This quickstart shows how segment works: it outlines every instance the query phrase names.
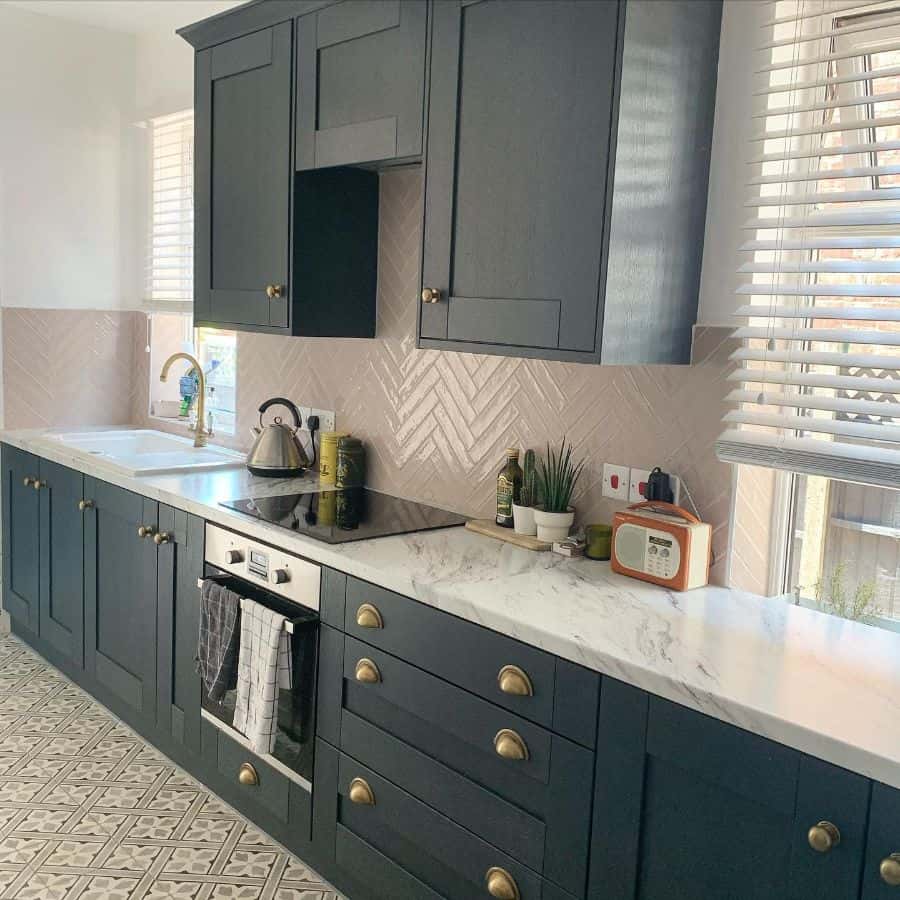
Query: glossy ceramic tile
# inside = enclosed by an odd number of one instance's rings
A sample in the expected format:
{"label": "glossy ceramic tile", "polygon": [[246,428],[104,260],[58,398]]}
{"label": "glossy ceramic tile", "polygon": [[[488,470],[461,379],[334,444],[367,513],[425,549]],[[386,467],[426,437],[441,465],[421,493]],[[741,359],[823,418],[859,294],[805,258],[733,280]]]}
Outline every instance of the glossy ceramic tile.
{"label": "glossy ceramic tile", "polygon": [[338,895],[313,872],[132,732],[18,640],[0,636],[0,899],[5,900],[163,900],[339,900]]}

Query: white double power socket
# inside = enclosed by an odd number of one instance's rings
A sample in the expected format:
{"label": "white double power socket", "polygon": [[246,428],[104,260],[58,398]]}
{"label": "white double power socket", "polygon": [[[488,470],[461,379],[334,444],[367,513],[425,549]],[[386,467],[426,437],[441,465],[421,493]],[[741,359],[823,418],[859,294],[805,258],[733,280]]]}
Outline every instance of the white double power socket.
{"label": "white double power socket", "polygon": [[[609,498],[634,503],[644,500],[647,482],[650,476],[650,470],[604,463],[602,479],[602,495]],[[679,504],[681,482],[677,476],[670,474],[670,486],[674,495],[674,504]]]}

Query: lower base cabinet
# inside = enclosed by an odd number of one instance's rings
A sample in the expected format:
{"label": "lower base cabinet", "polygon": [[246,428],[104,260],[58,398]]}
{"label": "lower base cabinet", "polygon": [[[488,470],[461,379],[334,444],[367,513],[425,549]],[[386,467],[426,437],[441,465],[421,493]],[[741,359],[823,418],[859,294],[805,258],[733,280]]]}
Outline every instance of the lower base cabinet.
{"label": "lower base cabinet", "polygon": [[[188,514],[3,445],[3,599],[16,633],[154,744],[318,871],[352,900],[474,900],[492,897],[547,900],[883,900],[900,896],[900,791],[611,679],[530,656],[526,666],[537,675],[534,704],[509,696],[495,702],[490,671],[523,655],[515,643],[496,634],[466,646],[490,646],[489,659],[470,660],[461,669],[447,653],[432,660],[416,648],[440,646],[431,630],[462,629],[460,621],[324,569],[315,769],[311,792],[201,715],[200,682],[195,665],[200,600],[196,580],[203,575],[204,521]],[[554,685],[552,700],[540,688]],[[255,777],[240,777],[248,765]]]}
{"label": "lower base cabinet", "polygon": [[[756,900],[816,898],[820,900],[855,900],[859,894],[871,786],[867,779],[618,682],[605,679],[601,696],[589,898],[595,900]],[[810,832],[815,827],[823,833],[821,847],[812,849]]]}

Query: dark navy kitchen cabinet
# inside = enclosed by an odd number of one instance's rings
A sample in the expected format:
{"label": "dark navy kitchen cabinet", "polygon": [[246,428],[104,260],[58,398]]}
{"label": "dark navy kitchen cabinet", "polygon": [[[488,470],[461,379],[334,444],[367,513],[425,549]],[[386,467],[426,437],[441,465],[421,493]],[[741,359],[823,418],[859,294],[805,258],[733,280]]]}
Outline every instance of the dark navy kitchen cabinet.
{"label": "dark navy kitchen cabinet", "polygon": [[40,499],[34,485],[39,476],[39,458],[31,454],[4,444],[2,461],[4,477],[2,489],[3,501],[3,606],[17,625],[37,635],[39,628],[40,580]]}
{"label": "dark navy kitchen cabinet", "polygon": [[152,731],[155,725],[157,672],[157,545],[152,538],[158,531],[159,505],[154,501],[89,476],[85,480],[85,493],[94,503],[85,516],[84,549],[85,609],[85,668],[102,692],[102,700],[127,721]]}
{"label": "dark navy kitchen cabinet", "polygon": [[84,517],[88,510],[88,502],[84,495],[84,477],[81,473],[41,458],[39,467],[40,543],[40,597],[39,632],[41,639],[51,645],[63,658],[79,668],[84,665],[84,594],[83,563]]}
{"label": "dark navy kitchen cabinet", "polygon": [[200,680],[196,664],[200,615],[200,594],[197,582],[203,576],[204,536],[204,521],[179,510],[160,504],[157,527],[167,538],[157,546],[157,662],[156,707],[157,727],[176,744],[191,752],[200,754],[201,744]]}
{"label": "dark navy kitchen cabinet", "polygon": [[378,212],[378,174],[350,168],[295,174],[294,131],[294,22],[288,20],[200,50],[195,59],[195,324],[305,336],[374,337]]}
{"label": "dark navy kitchen cabinet", "polygon": [[82,667],[84,658],[83,526],[83,474],[4,444],[3,451],[4,486],[3,535],[4,575],[4,606],[19,627],[25,628],[53,648],[61,663]]}
{"label": "dark navy kitchen cabinet", "polygon": [[873,787],[863,877],[862,900],[891,900],[897,896],[900,885],[900,791],[877,783]]}
{"label": "dark navy kitchen cabinet", "polygon": [[[589,891],[589,900],[756,900],[818,898],[822,900],[855,900],[859,891],[870,789],[869,780],[608,678],[601,692]],[[812,849],[810,830],[821,829],[824,846]]]}
{"label": "dark navy kitchen cabinet", "polygon": [[297,98],[296,163],[298,170],[347,165],[393,162],[421,157],[422,147],[427,4],[421,0],[348,0],[297,19]]}
{"label": "dark navy kitchen cabinet", "polygon": [[194,317],[195,324],[288,327],[288,295],[290,288],[290,227],[292,175],[291,122],[292,23],[285,22],[198,52],[195,63],[195,159],[196,224]]}
{"label": "dark navy kitchen cabinet", "polygon": [[[448,0],[434,5],[430,73],[419,346],[587,362],[688,362],[697,302],[715,88],[720,5],[706,2],[559,2],[555,0]],[[650,183],[671,187],[672,194],[650,204]]]}

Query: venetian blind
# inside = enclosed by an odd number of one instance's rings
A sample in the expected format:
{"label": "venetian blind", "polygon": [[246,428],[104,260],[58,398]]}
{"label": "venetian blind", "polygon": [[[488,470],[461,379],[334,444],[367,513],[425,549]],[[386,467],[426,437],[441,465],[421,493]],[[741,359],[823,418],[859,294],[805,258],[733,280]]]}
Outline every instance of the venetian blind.
{"label": "venetian blind", "polygon": [[193,249],[194,239],[193,206],[193,143],[194,121],[193,111],[189,110],[151,120],[152,196],[147,282],[147,304],[156,309],[171,309],[193,300]]}
{"label": "venetian blind", "polygon": [[731,409],[716,447],[720,459],[900,488],[900,372],[900,3],[835,0],[779,0],[770,3],[760,35],[760,63],[754,87],[753,141],[744,233],[740,315],[746,322],[734,334],[742,343],[732,357],[740,366],[732,374]]}

